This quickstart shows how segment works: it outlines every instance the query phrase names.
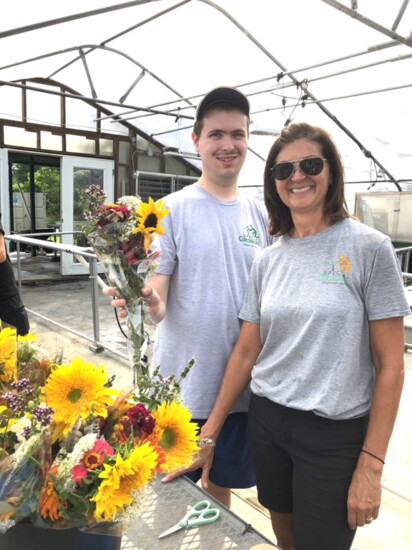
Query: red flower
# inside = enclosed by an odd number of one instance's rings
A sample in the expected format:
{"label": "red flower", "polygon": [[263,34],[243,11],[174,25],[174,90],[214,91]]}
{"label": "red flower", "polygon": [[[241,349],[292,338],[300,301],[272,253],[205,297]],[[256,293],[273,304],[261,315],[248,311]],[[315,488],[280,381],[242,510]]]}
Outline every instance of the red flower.
{"label": "red flower", "polygon": [[88,472],[99,467],[104,462],[105,455],[112,456],[114,455],[114,450],[108,443],[100,439],[97,439],[94,444],[93,448],[85,453],[79,463],[71,469],[73,478],[76,483],[80,483],[82,479],[87,477]]}
{"label": "red flower", "polygon": [[139,435],[141,431],[146,432],[144,433],[149,434],[152,432],[155,425],[155,420],[150,413],[143,404],[137,404],[137,405],[128,409],[127,413],[129,418],[132,423],[135,435]]}

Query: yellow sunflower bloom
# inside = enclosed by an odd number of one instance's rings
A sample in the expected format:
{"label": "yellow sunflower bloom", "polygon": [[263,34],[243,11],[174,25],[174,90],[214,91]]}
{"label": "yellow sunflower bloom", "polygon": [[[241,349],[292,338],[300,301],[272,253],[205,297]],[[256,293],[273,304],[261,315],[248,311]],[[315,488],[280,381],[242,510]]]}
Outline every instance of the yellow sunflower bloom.
{"label": "yellow sunflower bloom", "polygon": [[0,331],[0,381],[6,383],[16,380],[16,330],[13,328],[7,327]]}
{"label": "yellow sunflower bloom", "polygon": [[133,502],[134,492],[144,487],[153,475],[157,464],[157,453],[150,443],[147,442],[134,448],[128,457],[124,459],[120,454],[117,455],[115,465],[104,464],[104,471],[99,474],[99,478],[104,478],[95,496],[89,500],[96,503],[96,507],[94,515],[96,521],[113,520],[117,513]]}
{"label": "yellow sunflower bloom", "polygon": [[136,211],[139,218],[138,224],[134,230],[133,228],[133,233],[143,232],[144,236],[144,246],[146,250],[149,248],[153,237],[153,233],[164,234],[164,227],[160,225],[162,220],[169,212],[169,210],[165,208],[163,201],[160,199],[155,202],[150,196],[147,203],[141,202],[139,209]]}
{"label": "yellow sunflower bloom", "polygon": [[107,417],[107,407],[113,404],[114,400],[113,396],[117,396],[119,392],[105,386],[108,379],[108,374],[102,367],[98,367],[93,363],[87,363],[76,356],[69,365],[58,365],[52,372],[47,380],[42,396],[50,407],[54,409],[52,429],[53,429],[53,442],[65,436],[80,417],[85,420],[93,412],[94,416]]}
{"label": "yellow sunflower bloom", "polygon": [[35,341],[38,337],[38,335],[30,332],[25,335],[18,335],[17,338],[18,342],[29,342],[31,343]]}
{"label": "yellow sunflower bloom", "polygon": [[174,401],[169,404],[164,401],[157,410],[151,413],[156,422],[153,434],[158,440],[158,444],[166,451],[166,460],[162,467],[163,470],[169,472],[190,464],[194,454],[198,449],[196,443],[198,427],[196,423],[191,422],[191,416],[188,408]]}

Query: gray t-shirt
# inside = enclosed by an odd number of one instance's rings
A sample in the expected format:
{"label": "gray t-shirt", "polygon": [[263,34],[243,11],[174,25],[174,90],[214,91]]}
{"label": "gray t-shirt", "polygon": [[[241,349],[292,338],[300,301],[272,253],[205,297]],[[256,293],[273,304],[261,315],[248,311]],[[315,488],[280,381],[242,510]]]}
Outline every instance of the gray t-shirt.
{"label": "gray t-shirt", "polygon": [[369,344],[368,321],[408,315],[409,311],[404,292],[401,274],[394,249],[388,237],[353,219],[345,219],[310,237],[295,239],[283,236],[259,255],[252,267],[248,289],[239,317],[250,322],[259,323],[263,347],[252,373],[251,391],[284,406],[302,410],[309,410],[318,415],[335,419],[354,418],[368,413],[374,382],[374,370]]}
{"label": "gray t-shirt", "polygon": [[[153,365],[160,365],[162,375],[178,374],[193,356],[197,361],[183,384],[183,397],[194,418],[207,418],[211,410],[220,387],[227,361],[239,334],[240,322],[238,316],[243,300],[251,265],[258,252],[272,242],[267,229],[267,217],[263,205],[254,199],[241,196],[230,202],[218,200],[197,185],[193,184],[165,198],[165,202],[170,211],[164,219],[165,233],[160,238],[161,253],[156,273],[171,275],[166,315],[158,327],[155,344]],[[249,396],[248,390],[235,405],[234,411],[247,411]]]}

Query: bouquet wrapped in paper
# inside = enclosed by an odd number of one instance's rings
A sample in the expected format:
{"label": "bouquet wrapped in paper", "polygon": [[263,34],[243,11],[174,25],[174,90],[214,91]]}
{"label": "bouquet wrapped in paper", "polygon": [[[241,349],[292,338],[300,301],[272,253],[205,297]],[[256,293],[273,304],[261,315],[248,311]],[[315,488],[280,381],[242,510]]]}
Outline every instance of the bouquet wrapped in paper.
{"label": "bouquet wrapped in paper", "polygon": [[126,301],[129,345],[129,350],[133,371],[133,382],[136,386],[144,370],[141,359],[142,351],[146,337],[144,326],[146,306],[139,292],[145,284],[154,268],[159,251],[151,249],[155,234],[161,234],[165,231],[160,222],[168,212],[160,199],[156,203],[151,199],[146,203],[135,197],[130,196],[122,197],[114,204],[104,204],[106,197],[99,185],[91,185],[85,192],[88,198],[88,207],[85,213],[88,223],[85,228],[85,233],[95,253],[104,269],[110,283]]}
{"label": "bouquet wrapped in paper", "polygon": [[[144,502],[144,496],[158,472],[169,472],[189,464],[198,448],[196,439],[197,425],[191,422],[190,413],[180,400],[180,381],[164,379],[157,372],[152,377],[142,376],[141,392],[133,387],[118,390],[113,387],[113,380],[102,366],[86,362],[78,357],[66,364],[53,362],[33,344],[35,336],[17,337],[12,329],[4,329],[0,334],[0,534],[19,522],[29,519],[37,526],[61,529],[77,527],[87,531],[121,535]],[[181,374],[184,378],[191,366],[191,361]]]}

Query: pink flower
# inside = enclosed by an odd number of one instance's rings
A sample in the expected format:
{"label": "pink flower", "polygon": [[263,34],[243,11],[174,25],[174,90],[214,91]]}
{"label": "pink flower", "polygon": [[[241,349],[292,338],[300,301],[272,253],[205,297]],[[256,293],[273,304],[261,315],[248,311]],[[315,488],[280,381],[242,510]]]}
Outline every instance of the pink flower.
{"label": "pink flower", "polygon": [[105,456],[114,456],[114,449],[106,442],[100,439],[97,439],[94,444],[93,448],[85,453],[78,464],[72,468],[71,472],[75,483],[80,483],[82,479],[87,477],[88,472],[97,468],[103,463]]}

